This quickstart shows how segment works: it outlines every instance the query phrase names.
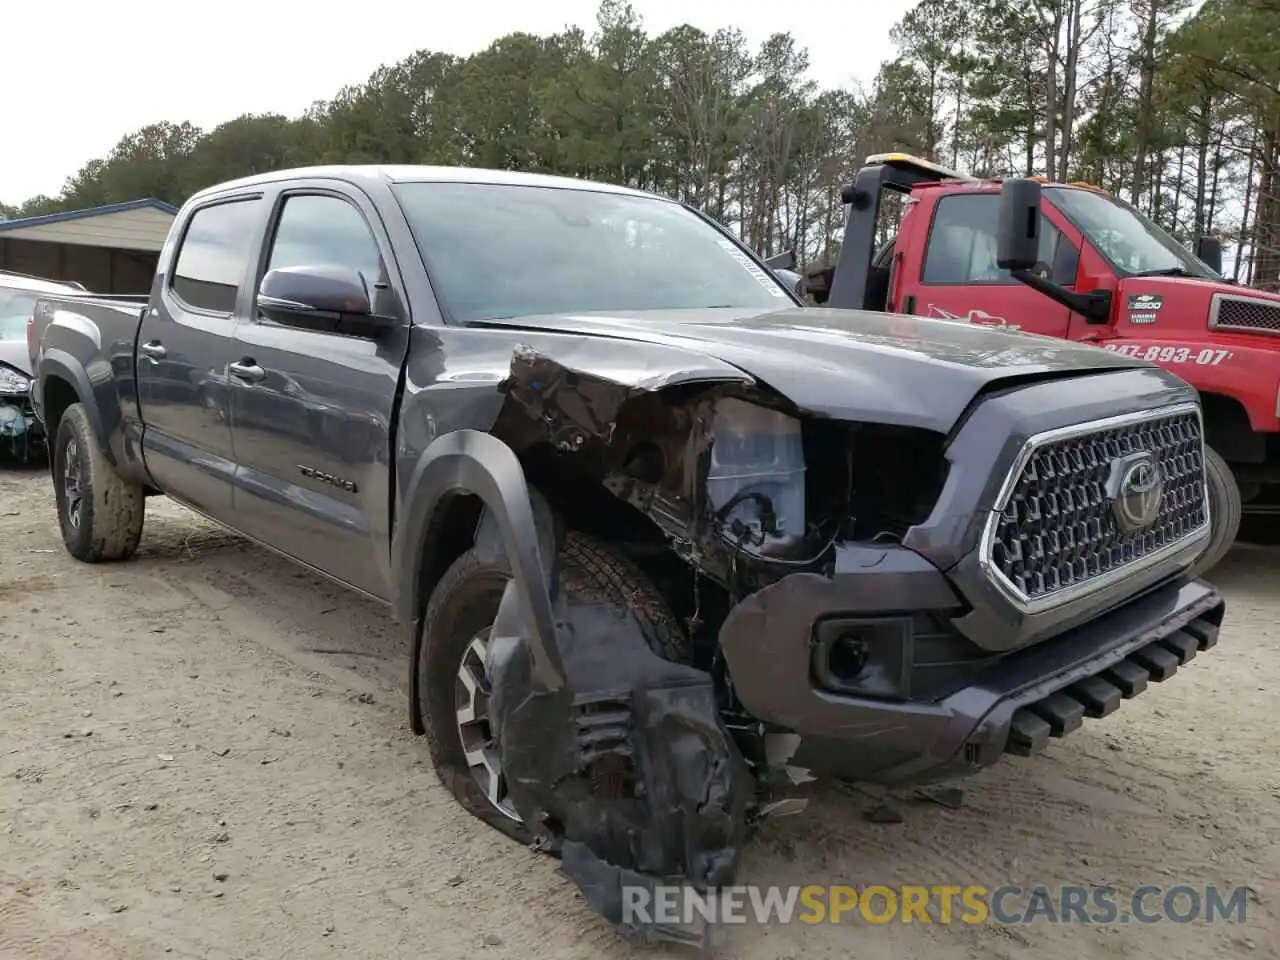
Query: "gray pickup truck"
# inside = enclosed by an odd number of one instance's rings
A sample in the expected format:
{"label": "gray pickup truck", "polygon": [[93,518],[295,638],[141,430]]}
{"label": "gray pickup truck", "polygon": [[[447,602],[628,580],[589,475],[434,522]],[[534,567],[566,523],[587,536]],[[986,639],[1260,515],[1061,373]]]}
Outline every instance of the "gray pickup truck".
{"label": "gray pickup truck", "polygon": [[52,438],[51,473],[65,548],[83,562],[127,559],[140,541],[146,496],[161,493],[393,609],[412,637],[410,714],[442,780],[468,810],[508,835],[554,853],[593,906],[636,938],[693,937],[685,928],[625,926],[622,889],[681,880],[700,890],[732,883],[749,824],[797,804],[787,788],[811,774],[903,785],[963,777],[1106,715],[1216,642],[1224,604],[1212,587],[1187,575],[1209,532],[1200,412],[1194,390],[1155,366],[1090,346],[915,317],[804,307],[753,253],[700,213],[658,196],[576,180],[462,169],[336,166],[273,173],[209,188],[185,203],[163,248],[149,301],[49,297],[37,303],[31,334],[35,408]]}

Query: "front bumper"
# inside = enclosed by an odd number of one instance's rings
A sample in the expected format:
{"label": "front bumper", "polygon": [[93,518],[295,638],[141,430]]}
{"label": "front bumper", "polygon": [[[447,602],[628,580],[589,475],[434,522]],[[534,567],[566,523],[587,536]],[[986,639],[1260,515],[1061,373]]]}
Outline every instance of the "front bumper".
{"label": "front bumper", "polygon": [[744,599],[728,616],[719,636],[737,697],[752,717],[800,736],[800,744],[787,763],[824,775],[887,783],[923,783],[969,775],[996,762],[1005,753],[1029,755],[1078,728],[1085,717],[1103,717],[1154,681],[1166,680],[1182,664],[1216,643],[1225,603],[1204,581],[1169,582],[1055,637],[968,665],[962,685],[936,697],[868,697],[835,692],[820,685],[813,669],[816,626],[831,617],[863,618],[893,616],[893,611],[954,609],[956,602],[941,575],[917,555],[901,548],[851,548],[856,554],[843,558],[834,577],[794,574]]}

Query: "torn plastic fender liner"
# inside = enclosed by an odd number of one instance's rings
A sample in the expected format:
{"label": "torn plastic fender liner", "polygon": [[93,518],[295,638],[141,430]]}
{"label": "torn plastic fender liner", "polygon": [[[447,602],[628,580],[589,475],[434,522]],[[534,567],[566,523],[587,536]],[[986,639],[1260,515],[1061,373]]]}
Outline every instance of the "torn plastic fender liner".
{"label": "torn plastic fender liner", "polygon": [[752,377],[731,365],[706,358],[704,363],[691,364],[688,352],[653,345],[590,338],[568,342],[553,355],[522,344],[514,350],[509,375],[501,386],[510,398],[536,419],[546,423],[553,444],[563,449],[576,449],[583,441],[583,433],[609,442],[621,408],[634,396],[688,383],[755,383]]}
{"label": "torn plastic fender liner", "polygon": [[397,573],[396,610],[400,620],[413,630],[410,703],[416,706],[418,699],[417,680],[421,643],[417,589],[427,533],[436,508],[447,496],[462,493],[478,496],[499,527],[525,619],[534,678],[546,690],[558,690],[564,686],[564,674],[556,644],[551,601],[530,492],[519,459],[506,444],[485,432],[461,430],[440,436],[429,445],[418,462],[407,488],[411,496],[405,516],[398,524],[393,549]]}
{"label": "torn plastic fender liner", "polygon": [[623,885],[685,882],[700,890],[733,883],[745,834],[745,808],[753,793],[750,772],[721,721],[713,679],[707,672],[663,659],[651,650],[639,625],[629,612],[584,591],[558,590],[553,603],[566,685],[554,691],[543,688],[532,673],[528,625],[521,619],[519,597],[510,585],[503,598],[489,643],[486,669],[491,685],[491,718],[512,803],[546,846],[562,850],[562,870],[582,891],[591,906],[633,938],[699,942],[699,932],[636,922],[626,914]]}

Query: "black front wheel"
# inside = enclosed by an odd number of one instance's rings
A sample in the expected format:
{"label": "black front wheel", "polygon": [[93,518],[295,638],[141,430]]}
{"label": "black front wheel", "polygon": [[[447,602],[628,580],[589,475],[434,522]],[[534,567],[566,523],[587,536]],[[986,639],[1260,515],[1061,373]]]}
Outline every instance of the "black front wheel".
{"label": "black front wheel", "polygon": [[84,407],[77,402],[68,407],[61,416],[53,447],[52,474],[59,522],[64,545],[72,556],[84,562],[98,562],[130,559],[136,551],[143,527],[145,498],[143,488],[122,479],[105,458]]}
{"label": "black front wheel", "polygon": [[[433,590],[424,619],[418,663],[418,709],[422,717],[433,764],[440,779],[467,811],[522,844],[534,838],[510,801],[498,750],[490,725],[488,681],[485,668],[489,635],[511,571],[504,558],[480,554],[472,549],[456,560]],[[609,545],[580,534],[567,534],[560,559],[560,587],[570,597],[604,597],[634,618],[655,653],[678,662],[688,662],[688,641],[658,590],[635,565]]]}
{"label": "black front wheel", "polygon": [[1242,515],[1242,498],[1240,489],[1228,464],[1214,450],[1205,447],[1205,469],[1209,503],[1211,530],[1210,539],[1204,551],[1190,571],[1197,577],[1203,576],[1221,561],[1234,543],[1238,534]]}

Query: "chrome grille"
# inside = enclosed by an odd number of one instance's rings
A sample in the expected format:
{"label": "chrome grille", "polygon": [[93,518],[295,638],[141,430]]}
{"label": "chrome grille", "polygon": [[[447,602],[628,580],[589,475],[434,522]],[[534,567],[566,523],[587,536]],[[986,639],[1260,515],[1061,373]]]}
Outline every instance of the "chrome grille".
{"label": "chrome grille", "polygon": [[[1146,566],[1208,527],[1208,511],[1200,411],[1194,403],[1049,432],[1031,439],[1020,456],[984,532],[982,555],[989,576],[1021,603],[1035,605],[1058,602],[1120,576],[1139,565]],[[1153,514],[1145,525],[1135,528],[1117,508],[1116,469],[1136,460],[1152,465],[1161,485],[1152,496]]]}
{"label": "chrome grille", "polygon": [[1209,325],[1213,329],[1280,334],[1280,303],[1271,301],[1226,294],[1215,294],[1211,305]]}

